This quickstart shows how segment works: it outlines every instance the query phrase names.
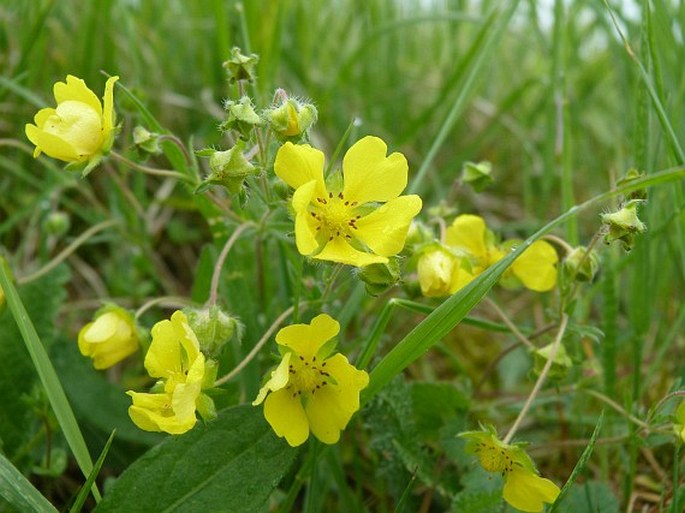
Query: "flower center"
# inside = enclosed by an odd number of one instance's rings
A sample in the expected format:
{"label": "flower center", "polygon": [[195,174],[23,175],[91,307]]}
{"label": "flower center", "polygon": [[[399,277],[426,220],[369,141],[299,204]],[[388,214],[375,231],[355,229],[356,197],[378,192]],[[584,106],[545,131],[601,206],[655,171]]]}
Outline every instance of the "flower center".
{"label": "flower center", "polygon": [[313,394],[320,388],[329,384],[330,374],[325,370],[326,362],[318,362],[315,355],[308,359],[300,355],[297,359],[292,359],[289,368],[290,377],[289,382],[289,389],[291,386],[293,396],[302,394],[303,392]]}
{"label": "flower center", "polygon": [[486,471],[502,473],[502,475],[512,471],[514,462],[508,453],[505,449],[494,445],[491,445],[480,442],[475,449],[475,453],[478,455],[481,465]]}
{"label": "flower center", "polygon": [[357,230],[356,221],[362,216],[358,215],[354,215],[354,209],[357,205],[357,201],[353,202],[345,199],[341,191],[336,197],[330,192],[328,198],[316,198],[315,209],[310,213],[317,223],[316,231],[322,231],[327,236],[329,241],[337,237],[343,237],[351,240],[354,230]]}

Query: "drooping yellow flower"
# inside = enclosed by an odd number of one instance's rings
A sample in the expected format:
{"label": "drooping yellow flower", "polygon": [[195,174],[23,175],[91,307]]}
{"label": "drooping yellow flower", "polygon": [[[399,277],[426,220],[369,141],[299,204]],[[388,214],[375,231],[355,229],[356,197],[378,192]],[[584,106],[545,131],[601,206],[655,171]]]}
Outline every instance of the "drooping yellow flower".
{"label": "drooping yellow flower", "polygon": [[462,259],[455,256],[445,248],[435,247],[424,252],[420,257],[417,264],[417,268],[418,278],[422,294],[427,297],[441,297],[452,294],[464,286],[473,279],[473,275],[462,265]]}
{"label": "drooping yellow flower", "polygon": [[327,260],[360,267],[374,263],[388,263],[388,257],[398,254],[403,249],[410,222],[420,211],[422,203],[418,195],[399,196],[407,185],[408,165],[404,156],[397,152],[387,156],[387,146],[380,138],[367,136],[355,143],[344,156],[342,167],[343,183],[342,190],[328,190],[323,174],[324,154],[308,145],[297,145],[287,142],[278,151],[274,166],[276,175],[296,190],[291,201],[295,214],[295,232],[297,248],[301,254],[322,260]]}
{"label": "drooping yellow flower", "polygon": [[369,377],[365,371],[359,370],[349,363],[346,357],[339,353],[330,356],[324,345],[339,333],[339,323],[326,314],[320,314],[308,324],[294,324],[281,329],[276,336],[276,342],[280,345],[284,356],[252,404],[256,406],[264,402],[264,416],[279,437],[284,437],[291,446],[299,446],[307,440],[310,431],[321,441],[327,444],[334,444],[339,440],[341,431],[345,428],[352,416],[360,407],[359,392],[368,385]]}
{"label": "drooping yellow flower", "polygon": [[[513,248],[519,243],[515,240],[507,241],[499,245],[495,243],[495,237],[481,217],[469,214],[464,214],[457,217],[447,230],[445,241],[447,245],[464,254],[470,260],[473,274],[477,275],[501,259]],[[529,289],[540,292],[551,290],[556,285],[558,256],[553,246],[545,241],[535,241],[512,264],[510,269],[505,274],[504,279],[510,281],[519,282]]]}
{"label": "drooping yellow flower", "polygon": [[26,136],[36,146],[33,157],[37,157],[43,152],[49,156],[75,165],[84,164],[87,171],[93,168],[104,154],[110,150],[115,134],[115,113],[113,107],[113,87],[118,77],[111,77],[106,81],[103,105],[93,91],[89,89],[83,80],[69,74],[65,82],[56,82],[53,88],[54,96],[57,104],[56,108],[43,108],[34,117],[35,124],[26,124],[25,129]]}
{"label": "drooping yellow flower", "polygon": [[112,366],[137,351],[139,344],[139,338],[135,321],[133,317],[128,311],[116,306],[107,306],[96,314],[94,321],[87,324],[80,330],[78,337],[78,346],[82,355],[92,358],[95,369],[104,369]]}
{"label": "drooping yellow flower", "polygon": [[505,501],[518,510],[530,513],[538,513],[543,511],[544,503],[553,503],[557,498],[560,492],[559,487],[550,480],[540,476],[531,459],[521,446],[517,444],[507,444],[499,440],[493,428],[489,426],[486,430],[466,432],[459,435],[467,440],[466,450],[477,455],[481,465],[486,471],[500,473],[504,478],[503,497]]}
{"label": "drooping yellow flower", "polygon": [[200,352],[199,343],[195,334],[189,325],[186,316],[180,311],[175,311],[170,320],[163,320],[154,325],[151,332],[152,342],[146,355],[144,364],[150,376],[161,379],[153,389],[157,393],[140,393],[132,391],[127,392],[133,403],[129,408],[129,415],[136,425],[145,431],[162,431],[172,434],[181,434],[191,429],[197,421],[195,413],[198,404],[202,399],[201,392],[206,370],[205,356]]}

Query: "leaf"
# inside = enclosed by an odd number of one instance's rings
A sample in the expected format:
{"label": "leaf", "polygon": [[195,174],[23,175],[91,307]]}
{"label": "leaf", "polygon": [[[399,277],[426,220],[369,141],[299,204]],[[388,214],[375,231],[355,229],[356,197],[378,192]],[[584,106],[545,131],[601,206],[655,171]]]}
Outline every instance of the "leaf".
{"label": "leaf", "polygon": [[10,461],[0,454],[0,496],[18,511],[47,512],[58,512],[41,493],[12,465]]}
{"label": "leaf", "polygon": [[456,513],[466,512],[473,513],[498,513],[502,511],[502,495],[500,491],[496,491],[484,492],[485,491],[473,492],[460,492],[455,496],[452,505],[452,511]]}
{"label": "leaf", "polygon": [[[0,360],[4,368],[0,374],[0,439],[3,439],[5,452],[10,459],[34,433],[26,428],[33,414],[22,397],[29,395],[38,377],[17,325],[9,308],[5,308],[0,315]],[[19,293],[22,302],[26,305],[29,317],[34,321],[38,335],[44,343],[48,345],[54,334],[54,321],[58,309],[65,297],[64,285],[70,276],[65,267],[58,267],[50,273],[21,287]]]}
{"label": "leaf", "polygon": [[187,434],[169,438],[149,451],[125,471],[108,491],[96,509],[96,513],[117,512],[133,513],[153,511],[160,513],[176,511],[185,513],[228,512],[234,513],[258,511],[291,467],[299,451],[275,436],[263,417],[261,409],[246,405],[242,405],[223,410],[217,420],[196,428]]}
{"label": "leaf", "polygon": [[566,499],[560,507],[560,511],[564,513],[594,513],[598,512],[607,513],[619,513],[619,502],[608,485],[604,483],[595,481],[591,481],[582,485],[574,485],[570,490]]}

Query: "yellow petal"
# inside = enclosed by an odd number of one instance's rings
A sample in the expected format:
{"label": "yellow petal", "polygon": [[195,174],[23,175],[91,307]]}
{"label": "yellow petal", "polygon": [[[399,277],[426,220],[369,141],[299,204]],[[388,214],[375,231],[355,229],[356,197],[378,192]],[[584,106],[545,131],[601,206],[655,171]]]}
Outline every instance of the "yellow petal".
{"label": "yellow petal", "polygon": [[550,480],[541,477],[530,471],[516,469],[507,473],[503,493],[504,500],[514,507],[522,511],[530,513],[537,513],[542,512],[545,503],[553,503],[559,495],[560,491],[559,487]]}
{"label": "yellow petal", "polygon": [[446,244],[453,247],[463,250],[478,258],[487,258],[487,250],[485,241],[486,229],[486,224],[483,218],[469,214],[463,214],[456,218],[446,232]]}
{"label": "yellow petal", "polygon": [[278,437],[285,437],[288,444],[294,447],[298,446],[305,442],[309,435],[309,426],[308,421],[301,403],[299,395],[293,394],[289,389],[281,389],[268,395],[264,404],[264,415],[267,421],[271,426]]}
{"label": "yellow petal", "polygon": [[360,408],[359,397],[360,391],[368,385],[368,374],[364,371],[360,371],[350,364],[345,356],[339,353],[326,360],[326,370],[334,379],[336,383],[330,383],[317,390],[310,396],[305,408],[311,431],[321,441],[328,444],[336,443],[339,439],[341,430],[345,428],[352,416]]}
{"label": "yellow petal", "polygon": [[145,357],[144,365],[151,377],[168,377],[173,373],[181,374],[182,370],[181,357],[181,348],[176,331],[170,320],[164,320],[155,324],[151,331],[152,337],[152,341]]}
{"label": "yellow petal", "polygon": [[283,357],[279,365],[271,373],[270,379],[268,380],[260,390],[257,397],[252,403],[253,406],[257,406],[263,402],[269,392],[277,391],[285,387],[289,380],[289,371],[290,359],[292,355],[292,352],[287,352]]}
{"label": "yellow petal", "polygon": [[297,189],[308,182],[313,180],[316,182],[315,193],[316,197],[327,197],[326,189],[324,184],[323,171],[325,158],[322,152],[308,145],[295,145],[290,142],[286,142],[283,146],[279,147],[274,164],[275,174],[293,188]]}
{"label": "yellow petal", "polygon": [[406,157],[397,151],[386,157],[387,145],[379,137],[367,136],[355,143],[347,152],[343,160],[344,189],[343,194],[347,200],[356,201],[361,204],[373,201],[386,201],[398,197],[407,185],[408,167]]}
{"label": "yellow petal", "polygon": [[515,276],[529,289],[540,292],[551,290],[556,285],[557,273],[556,264],[558,260],[558,256],[553,246],[545,241],[536,241],[515,260],[512,265],[512,270]]}
{"label": "yellow petal", "polygon": [[47,119],[43,127],[44,131],[53,134],[70,143],[74,148],[81,159],[87,159],[100,152],[102,144],[102,124],[101,115],[95,111],[87,104],[75,101],[67,101],[58,105],[55,116]]}
{"label": "yellow petal", "polygon": [[336,336],[339,332],[340,327],[338,322],[327,314],[320,314],[312,319],[311,324],[295,324],[283,328],[276,334],[276,342],[280,345],[291,348],[296,353],[307,359],[309,359],[317,354],[320,348],[329,340]]}
{"label": "yellow petal", "polygon": [[201,382],[196,382],[192,383],[182,383],[177,385],[174,390],[172,396],[172,408],[177,421],[183,424],[187,424],[191,421],[196,421],[195,411],[196,409],[196,401],[201,391]]}
{"label": "yellow petal", "polygon": [[293,196],[292,202],[293,208],[296,213],[295,226],[296,244],[299,252],[303,255],[309,255],[315,251],[319,246],[316,237],[316,226],[313,218],[309,212],[308,208],[315,194],[317,183],[314,179],[297,188]]}
{"label": "yellow petal", "polygon": [[189,324],[187,318],[183,312],[176,310],[171,317],[171,322],[176,334],[178,340],[185,351],[189,365],[193,365],[193,362],[200,356],[199,343],[195,334]]}
{"label": "yellow petal", "polygon": [[470,282],[474,278],[469,272],[462,268],[461,260],[442,250],[434,250],[422,255],[417,264],[417,272],[422,294],[427,297],[441,297],[452,294]]}
{"label": "yellow petal", "polygon": [[[103,99],[102,125],[103,139],[111,145],[111,140],[110,133],[114,128],[116,121],[116,114],[113,107],[113,93],[114,83],[120,78],[117,76],[113,76],[106,81]],[[109,150],[109,146],[103,150],[105,150],[105,151]]]}
{"label": "yellow petal", "polygon": [[36,147],[36,151],[34,151],[34,157],[37,157],[42,152],[53,158],[67,162],[79,161],[80,157],[73,145],[60,137],[50,133],[45,132],[32,124],[25,124],[25,133],[27,137]]}
{"label": "yellow petal", "polygon": [[88,324],[88,328],[84,330],[83,337],[89,343],[94,344],[103,342],[119,333],[123,336],[128,336],[125,332],[130,330],[127,324],[119,318],[117,314],[113,312],[107,312],[97,317],[94,322]]}
{"label": "yellow petal", "polygon": [[67,101],[75,101],[87,104],[97,113],[99,118],[102,114],[102,106],[98,98],[93,91],[89,89],[83,80],[69,74],[66,79],[66,83],[62,82],[56,82],[53,87],[53,91],[55,99],[58,105]]}
{"label": "yellow petal", "polygon": [[38,128],[42,128],[48,119],[56,114],[56,110],[53,108],[44,108],[38,111],[34,117],[34,121]]}
{"label": "yellow petal", "polygon": [[411,220],[421,211],[422,201],[418,195],[408,195],[392,199],[369,214],[356,221],[356,225],[358,229],[355,233],[356,237],[366,244],[376,254],[387,257],[395,255],[403,249]]}
{"label": "yellow petal", "polygon": [[187,418],[181,419],[174,414],[171,408],[172,398],[169,394],[160,394],[138,393],[129,390],[127,394],[132,397],[133,404],[129,408],[128,413],[133,422],[140,428],[147,431],[163,431],[172,434],[181,434],[186,432],[194,426],[197,420],[194,414]]}
{"label": "yellow petal", "polygon": [[361,267],[375,263],[388,263],[387,257],[379,256],[373,254],[360,251],[354,248],[341,237],[336,237],[327,243],[321,252],[314,256],[315,259],[326,260],[354,266]]}

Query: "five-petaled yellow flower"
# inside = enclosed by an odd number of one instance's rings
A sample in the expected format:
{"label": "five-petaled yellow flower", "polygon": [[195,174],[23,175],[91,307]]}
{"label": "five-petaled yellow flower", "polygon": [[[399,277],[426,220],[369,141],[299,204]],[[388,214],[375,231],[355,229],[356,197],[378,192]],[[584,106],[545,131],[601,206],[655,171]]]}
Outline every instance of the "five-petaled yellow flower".
{"label": "five-petaled yellow flower", "polygon": [[[476,276],[505,256],[508,250],[516,245],[518,241],[507,241],[497,246],[493,235],[482,218],[475,215],[465,214],[457,217],[447,230],[445,242],[449,246],[463,253],[470,264],[472,274]],[[504,276],[504,282],[519,281],[527,288],[534,291],[542,292],[551,290],[556,285],[558,256],[553,246],[545,241],[536,241],[519,256],[512,264],[510,270]]]}
{"label": "five-petaled yellow flower", "polygon": [[486,430],[466,432],[459,435],[467,440],[466,450],[477,455],[481,465],[486,471],[500,473],[504,478],[503,497],[505,501],[515,508],[525,512],[538,513],[543,511],[544,503],[553,503],[557,498],[560,492],[559,487],[550,480],[540,476],[531,459],[521,446],[517,444],[507,444],[499,440],[493,428],[489,426]]}
{"label": "five-petaled yellow flower", "polygon": [[295,233],[297,247],[300,253],[318,259],[327,260],[360,267],[375,263],[388,263],[388,257],[396,255],[403,249],[410,222],[420,211],[422,203],[418,195],[400,195],[407,185],[408,165],[405,157],[398,151],[387,156],[387,146],[380,138],[368,136],[358,141],[347,152],[342,162],[343,188],[328,188],[324,180],[324,153],[308,145],[297,145],[287,142],[278,151],[274,166],[276,175],[296,190],[291,201],[295,214]]}
{"label": "five-petaled yellow flower", "polygon": [[136,324],[133,317],[128,311],[116,306],[107,306],[97,313],[93,322],[86,324],[80,331],[78,337],[78,344],[81,354],[92,358],[95,369],[104,369],[112,366],[135,352],[139,346],[139,338]]}
{"label": "five-petaled yellow flower", "polygon": [[294,324],[281,329],[276,336],[276,341],[281,347],[283,358],[260,391],[253,405],[264,403],[264,416],[279,437],[284,437],[291,446],[299,446],[307,440],[310,431],[321,441],[327,444],[334,444],[339,440],[341,431],[345,428],[352,416],[360,407],[359,392],[368,385],[369,377],[365,371],[359,370],[349,363],[346,357],[339,353],[329,357],[330,349],[326,343],[338,334],[340,328],[339,323],[326,314],[320,314],[308,324]]}
{"label": "five-petaled yellow flower", "polygon": [[115,113],[113,107],[113,87],[118,77],[111,77],[105,83],[104,106],[93,91],[89,89],[83,80],[69,74],[65,82],[56,82],[53,88],[54,96],[57,104],[56,108],[43,108],[34,117],[35,124],[26,124],[25,129],[26,136],[36,146],[33,157],[37,157],[43,152],[49,156],[76,165],[85,164],[84,174],[95,166],[102,156],[110,150],[115,134]]}
{"label": "five-petaled yellow flower", "polygon": [[162,431],[172,434],[181,434],[191,429],[197,421],[195,413],[198,402],[202,400],[201,392],[205,374],[205,357],[200,351],[197,337],[189,325],[186,316],[180,311],[175,311],[170,320],[164,320],[155,324],[152,329],[152,341],[144,362],[149,375],[160,380],[153,389],[154,393],[140,393],[128,391],[133,403],[129,408],[129,416],[138,427],[147,431]]}

